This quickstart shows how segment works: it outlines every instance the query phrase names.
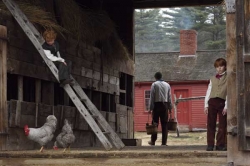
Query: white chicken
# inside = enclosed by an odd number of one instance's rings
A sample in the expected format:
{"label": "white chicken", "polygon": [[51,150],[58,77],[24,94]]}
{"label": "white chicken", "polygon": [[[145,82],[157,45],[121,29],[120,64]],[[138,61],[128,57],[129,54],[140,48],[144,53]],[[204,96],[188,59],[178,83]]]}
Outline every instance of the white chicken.
{"label": "white chicken", "polygon": [[57,120],[57,119],[54,115],[50,115],[46,118],[46,122],[42,127],[38,128],[29,128],[28,125],[25,125],[24,128],[25,136],[26,134],[27,138],[35,142],[39,143],[41,147],[40,152],[43,152],[44,146],[53,139],[55,130],[56,130]]}
{"label": "white chicken", "polygon": [[70,149],[70,145],[75,141],[75,137],[73,133],[72,126],[69,124],[67,119],[65,119],[64,122],[64,127],[63,125],[61,133],[56,137],[56,140],[54,144],[54,150],[57,150],[58,149],[58,145],[64,148],[64,151],[62,152],[65,152],[67,148]]}

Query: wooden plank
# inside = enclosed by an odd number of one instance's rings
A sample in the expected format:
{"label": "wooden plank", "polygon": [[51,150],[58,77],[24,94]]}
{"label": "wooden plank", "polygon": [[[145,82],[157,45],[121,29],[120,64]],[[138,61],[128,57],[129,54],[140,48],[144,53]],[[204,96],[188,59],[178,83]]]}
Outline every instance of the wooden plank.
{"label": "wooden plank", "polygon": [[110,76],[109,79],[109,83],[112,84],[117,85],[117,83],[119,78],[112,76]]}
{"label": "wooden plank", "polygon": [[45,68],[47,67],[38,66],[29,63],[23,62],[16,60],[12,59],[8,59],[7,62],[7,68],[9,73],[16,74],[24,76],[32,77],[34,78],[46,80],[51,81],[56,81],[54,76],[50,73],[48,69]]}
{"label": "wooden plank", "polygon": [[53,109],[51,105],[42,104],[38,104],[38,115],[37,126],[39,127],[43,126],[46,121],[46,119],[48,116],[53,114]]}
{"label": "wooden plank", "polygon": [[127,123],[128,127],[128,138],[130,139],[134,138],[134,117],[133,108],[132,107],[128,107],[127,112],[128,110],[128,125]]}
{"label": "wooden plank", "polygon": [[10,113],[9,122],[9,127],[15,127],[16,125],[15,126],[16,112],[17,100],[10,100],[9,103],[9,115]]}
{"label": "wooden plank", "polygon": [[250,127],[248,127],[245,129],[245,133],[246,137],[250,137]]}
{"label": "wooden plank", "polygon": [[244,51],[243,45],[244,27],[244,16],[245,18],[244,11],[244,6],[241,1],[236,1],[237,3],[236,7],[237,15],[236,22],[237,20],[236,26],[237,46],[237,56],[236,73],[236,77],[237,83],[236,81],[237,97],[237,105],[238,115],[238,119],[240,119],[242,123],[238,123],[238,146],[239,150],[245,150],[246,143],[245,134],[245,122],[245,103],[244,101],[246,89],[245,88],[245,82],[244,77],[245,75],[244,68],[243,49]]}
{"label": "wooden plank", "polygon": [[0,25],[0,133],[4,134],[2,135],[0,135],[0,149],[2,150],[6,150],[7,136],[8,135],[3,135],[7,133],[8,123],[7,118],[8,120],[7,99],[7,42],[3,39],[7,38],[7,28],[4,26]]}
{"label": "wooden plank", "polygon": [[127,134],[128,132],[128,118],[127,107],[128,106],[120,105],[119,116],[118,118],[120,119],[120,132],[123,134]]}
{"label": "wooden plank", "polygon": [[75,128],[76,124],[75,120],[76,118],[76,114],[77,116],[76,111],[77,111],[75,107],[66,106],[62,106],[63,108],[63,113],[62,111],[63,116],[61,124],[62,124],[61,126],[62,128],[64,124],[64,120],[67,119],[70,124],[72,124],[73,129]]}
{"label": "wooden plank", "polygon": [[87,69],[89,68],[82,67],[81,73],[81,77],[82,76],[89,78],[93,78],[93,70],[91,69]]}
{"label": "wooden plank", "polygon": [[126,93],[126,90],[124,90],[120,89],[119,92],[122,93]]}
{"label": "wooden plank", "polygon": [[90,129],[88,124],[84,118],[84,116],[83,118],[79,112],[77,112],[76,121],[76,129],[81,130],[85,130],[86,131]]}
{"label": "wooden plank", "polygon": [[195,97],[183,98],[179,98],[175,101],[177,102],[184,101],[196,100],[200,100],[205,99],[205,96],[197,96],[199,97]]}
{"label": "wooden plank", "polygon": [[21,101],[18,100],[17,102],[16,111],[15,110],[16,114],[15,121],[15,126],[20,126],[21,114]]}
{"label": "wooden plank", "polygon": [[98,80],[100,80],[101,73],[97,71],[93,70],[93,79]]}
{"label": "wooden plank", "polygon": [[21,109],[21,115],[31,115],[35,116],[36,112],[35,114],[36,107],[36,103],[30,102],[21,102],[21,107],[20,105]]}
{"label": "wooden plank", "polygon": [[110,122],[116,122],[117,114],[116,113],[108,112],[107,113],[107,121]]}
{"label": "wooden plank", "polygon": [[244,62],[250,62],[250,55],[244,54],[243,58],[244,60]]}
{"label": "wooden plank", "polygon": [[[12,59],[17,60],[23,62],[44,67],[46,66],[43,62],[42,58],[41,57],[37,51],[35,50],[37,52],[31,51],[27,51],[23,48],[18,48],[10,45],[8,48],[9,48],[8,55],[8,60],[9,58]],[[21,39],[17,40],[19,43],[23,43],[24,41]],[[25,49],[27,47],[26,45]]]}

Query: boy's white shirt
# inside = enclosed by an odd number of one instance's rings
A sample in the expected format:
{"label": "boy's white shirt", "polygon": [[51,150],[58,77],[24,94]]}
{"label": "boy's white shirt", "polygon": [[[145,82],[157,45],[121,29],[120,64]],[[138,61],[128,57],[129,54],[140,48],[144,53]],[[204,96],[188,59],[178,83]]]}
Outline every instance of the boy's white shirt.
{"label": "boy's white shirt", "polygon": [[44,50],[45,54],[49,60],[50,58],[51,61],[55,61],[64,62],[66,61],[62,58],[61,57],[59,51],[57,53],[58,57],[53,55],[53,53],[52,55],[50,50]]}
{"label": "boy's white shirt", "polygon": [[[212,83],[210,79],[210,83],[209,83],[205,98],[205,108],[208,108],[208,104],[209,98],[211,91],[212,87]],[[226,95],[225,105],[224,109],[227,109],[227,97]]]}

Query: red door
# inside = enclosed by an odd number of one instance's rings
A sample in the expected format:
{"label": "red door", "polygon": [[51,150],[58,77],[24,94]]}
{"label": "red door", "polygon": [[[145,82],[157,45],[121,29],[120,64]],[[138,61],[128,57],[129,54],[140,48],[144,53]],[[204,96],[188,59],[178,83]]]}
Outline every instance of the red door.
{"label": "red door", "polygon": [[[189,125],[189,102],[179,102],[177,106],[177,118],[179,125]],[[174,90],[174,94],[176,95],[176,98],[179,98],[181,94],[181,98],[185,98],[189,97],[188,94],[188,89],[177,89],[179,90]]]}

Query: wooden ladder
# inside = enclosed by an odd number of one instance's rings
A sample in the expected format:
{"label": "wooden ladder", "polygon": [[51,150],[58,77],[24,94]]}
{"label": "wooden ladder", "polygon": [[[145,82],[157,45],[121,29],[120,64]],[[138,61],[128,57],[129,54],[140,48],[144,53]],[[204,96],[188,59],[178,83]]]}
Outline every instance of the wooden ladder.
{"label": "wooden ladder", "polygon": [[[110,150],[112,147],[111,141],[117,149],[121,149],[125,146],[118,135],[116,133],[110,126],[102,115],[99,111],[87,96],[81,87],[71,75],[71,77],[75,82],[72,87],[68,84],[64,85],[64,90],[65,90],[80,113],[84,118],[100,141],[106,150]],[[44,61],[47,65],[57,80],[59,81],[58,76],[58,70],[52,61],[47,58],[41,45],[45,42],[42,36],[28,19],[15,2],[11,0],[2,0],[8,9],[12,14],[23,30],[40,54]],[[82,102],[89,108],[87,110]]]}

